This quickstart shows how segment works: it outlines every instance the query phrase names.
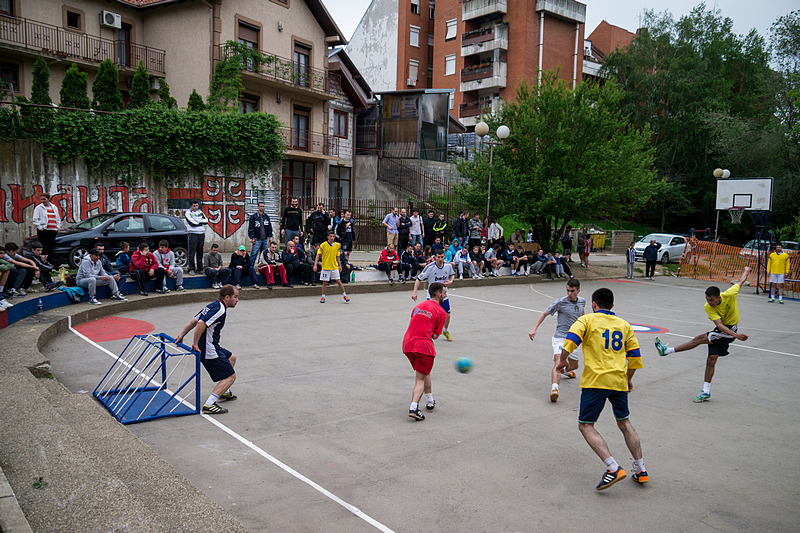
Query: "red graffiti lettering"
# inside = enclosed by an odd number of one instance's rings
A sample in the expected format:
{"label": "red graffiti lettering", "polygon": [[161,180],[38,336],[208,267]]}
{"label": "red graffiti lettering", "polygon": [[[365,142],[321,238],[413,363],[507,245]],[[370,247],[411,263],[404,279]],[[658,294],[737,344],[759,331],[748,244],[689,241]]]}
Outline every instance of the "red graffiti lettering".
{"label": "red graffiti lettering", "polygon": [[[127,186],[112,186],[108,188],[109,194],[109,205],[116,204],[118,208],[117,211],[124,212],[129,212],[129,194]],[[119,200],[115,200],[113,196],[119,194]]]}
{"label": "red graffiti lettering", "polygon": [[8,222],[6,215],[6,196],[5,189],[0,188],[0,222]]}
{"label": "red graffiti lettering", "polygon": [[136,212],[153,212],[152,205],[150,200],[148,196],[148,192],[146,188],[142,187],[143,188],[135,188],[131,190],[132,194],[137,195],[141,195],[143,196],[135,201],[132,210]]}
{"label": "red graffiti lettering", "polygon": [[72,187],[70,186],[59,185],[59,192],[51,197],[51,203],[57,206],[61,212],[62,220],[72,223],[76,222],[73,209],[73,196]]}
{"label": "red graffiti lettering", "polygon": [[[16,184],[9,184],[12,196],[12,221],[18,223],[24,222],[24,211],[31,206],[35,206],[36,200],[38,200],[42,192],[42,187],[39,185],[34,186],[34,191],[31,196],[24,198],[22,196],[22,189],[20,185]],[[32,212],[29,218],[33,219]]]}
{"label": "red graffiti lettering", "polygon": [[80,219],[83,220],[87,218],[92,214],[97,214],[106,212],[106,200],[105,187],[99,187],[95,189],[97,193],[97,199],[92,202],[90,192],[86,186],[78,186],[79,194],[80,198],[79,202],[80,208]]}

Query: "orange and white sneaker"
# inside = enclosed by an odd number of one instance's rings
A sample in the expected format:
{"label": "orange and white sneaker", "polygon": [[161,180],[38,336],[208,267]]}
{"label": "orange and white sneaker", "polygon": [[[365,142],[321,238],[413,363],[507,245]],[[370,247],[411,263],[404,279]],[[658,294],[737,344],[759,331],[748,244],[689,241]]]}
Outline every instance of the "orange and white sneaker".
{"label": "orange and white sneaker", "polygon": [[644,484],[648,482],[649,482],[649,477],[646,471],[642,471],[637,473],[632,474],[632,479],[636,482],[640,484]]}
{"label": "orange and white sneaker", "polygon": [[574,379],[576,377],[576,373],[574,371],[570,371],[568,372],[563,372],[561,375],[566,378],[570,379]]}
{"label": "orange and white sneaker", "polygon": [[613,471],[606,470],[601,479],[601,482],[596,486],[596,490],[603,490],[609,487],[615,483],[624,479],[628,476],[627,475],[620,465],[617,470],[612,472]]}

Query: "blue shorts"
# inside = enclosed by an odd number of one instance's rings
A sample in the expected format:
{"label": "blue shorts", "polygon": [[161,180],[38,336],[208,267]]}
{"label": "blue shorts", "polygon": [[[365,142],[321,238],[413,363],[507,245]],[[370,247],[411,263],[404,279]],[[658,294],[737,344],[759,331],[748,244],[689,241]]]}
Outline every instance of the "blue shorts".
{"label": "blue shorts", "polygon": [[217,345],[216,350],[218,354],[218,358],[209,359],[205,359],[201,352],[201,362],[207,371],[213,382],[218,382],[227,378],[233,375],[235,371],[229,359],[231,352]]}
{"label": "blue shorts", "polygon": [[[445,299],[441,304],[441,306],[445,311],[447,314],[451,314],[449,299]],[[430,300],[429,296],[426,300]]]}
{"label": "blue shorts", "polygon": [[628,407],[628,392],[604,389],[590,388],[583,388],[581,394],[579,416],[579,423],[585,423],[592,424],[596,422],[604,407],[606,399],[611,403],[614,415],[618,421],[627,419],[630,415]]}

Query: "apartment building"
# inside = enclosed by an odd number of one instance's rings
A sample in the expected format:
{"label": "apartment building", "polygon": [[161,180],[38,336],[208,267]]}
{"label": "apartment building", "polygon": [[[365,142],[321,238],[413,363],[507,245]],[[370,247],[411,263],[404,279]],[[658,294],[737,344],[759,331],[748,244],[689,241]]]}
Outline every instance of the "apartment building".
{"label": "apartment building", "polygon": [[285,126],[282,131],[289,149],[283,165],[281,194],[285,197],[325,195],[328,161],[339,161],[339,136],[328,134],[329,103],[344,98],[338,75],[328,69],[328,47],[346,44],[346,40],[320,0],[0,0],[0,77],[13,84],[16,93],[30,96],[33,63],[40,54],[48,61],[51,73],[51,97],[56,103],[64,72],[73,62],[89,75],[90,86],[101,61],[112,58],[120,70],[120,88],[125,99],[135,70],[141,59],[152,77],[151,86],[154,98],[160,78],[165,78],[180,106],[185,106],[193,89],[206,97],[215,62],[232,52],[224,46],[230,41],[258,50],[267,61],[258,64],[248,62],[242,74],[244,87],[240,109],[244,112],[260,111],[274,114]]}
{"label": "apartment building", "polygon": [[347,52],[376,92],[411,89],[422,83],[424,87],[453,90],[449,107],[452,114],[468,128],[479,122],[482,111],[496,112],[505,100],[513,99],[516,88],[522,81],[537,84],[544,69],[556,71],[559,77],[574,86],[582,80],[584,32],[586,5],[573,0],[435,0],[384,0],[373,0],[347,46]]}
{"label": "apartment building", "polygon": [[591,32],[584,42],[584,51],[583,78],[602,81],[599,71],[606,56],[617,49],[623,49],[629,45],[635,36],[635,34],[621,27],[613,25],[604,20]]}

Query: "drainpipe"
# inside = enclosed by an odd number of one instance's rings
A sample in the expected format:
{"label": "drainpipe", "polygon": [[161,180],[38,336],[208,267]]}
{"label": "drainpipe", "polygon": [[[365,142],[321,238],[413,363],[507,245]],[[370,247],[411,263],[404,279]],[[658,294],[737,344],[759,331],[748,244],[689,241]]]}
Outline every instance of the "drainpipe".
{"label": "drainpipe", "polygon": [[580,23],[576,21],[575,32],[575,45],[574,54],[573,77],[573,90],[576,90],[577,86],[577,70],[579,43],[579,35]]}
{"label": "drainpipe", "polygon": [[538,76],[538,87],[541,88],[542,80],[543,56],[543,43],[544,21],[544,11],[541,11],[540,15],[539,38],[539,53]]}
{"label": "drainpipe", "polygon": [[210,10],[209,27],[209,35],[210,39],[209,52],[209,86],[210,88],[213,75],[214,67],[213,55],[214,41],[214,8],[212,3],[208,0],[202,0],[203,3],[208,6]]}

